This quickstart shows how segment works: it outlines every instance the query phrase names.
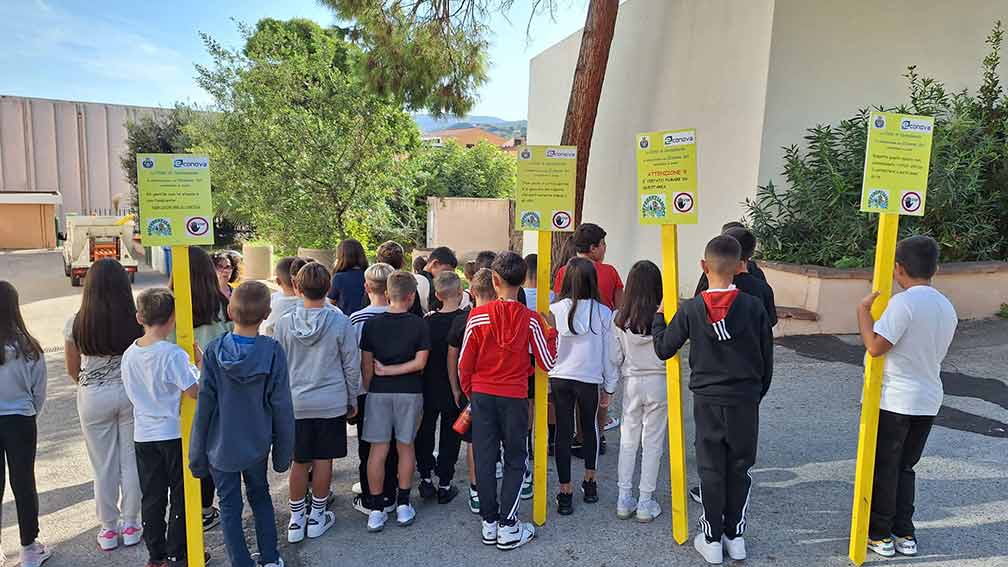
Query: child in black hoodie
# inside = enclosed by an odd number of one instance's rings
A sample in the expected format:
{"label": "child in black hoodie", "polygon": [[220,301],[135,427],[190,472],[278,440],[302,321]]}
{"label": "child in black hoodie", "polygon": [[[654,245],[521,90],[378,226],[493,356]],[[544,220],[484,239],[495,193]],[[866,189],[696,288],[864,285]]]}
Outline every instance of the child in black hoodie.
{"label": "child in black hoodie", "polygon": [[723,234],[708,242],[701,266],[710,283],[710,289],[685,302],[667,326],[662,309],[655,317],[652,328],[656,353],[661,360],[673,357],[689,338],[691,345],[689,361],[691,371],[689,386],[694,395],[695,445],[704,511],[698,521],[702,532],[695,537],[694,546],[708,563],[722,563],[725,550],[731,559],[745,559],[745,513],[752,481],[748,471],[755,462],[757,444],[759,403],[769,388],[772,374],[773,346],[771,327],[766,310],[759,299],[739,291],[731,282],[743,264],[739,241]]}

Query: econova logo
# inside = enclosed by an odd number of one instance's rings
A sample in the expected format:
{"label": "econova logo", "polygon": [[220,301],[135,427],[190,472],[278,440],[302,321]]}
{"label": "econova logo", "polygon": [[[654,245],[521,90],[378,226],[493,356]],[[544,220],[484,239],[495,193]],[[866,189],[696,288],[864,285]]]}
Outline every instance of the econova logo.
{"label": "econova logo", "polygon": [[886,121],[884,115],[876,115],[873,119],[873,124],[876,129],[884,129],[886,126]]}
{"label": "econova logo", "polygon": [[546,152],[546,157],[554,159],[576,159],[576,149],[556,148],[549,148]]}
{"label": "econova logo", "polygon": [[208,157],[188,157],[184,158],[176,158],[173,162],[173,168],[178,169],[204,169],[208,168]]}
{"label": "econova logo", "polygon": [[142,161],[142,167],[146,169],[150,169],[154,167],[155,163],[153,159],[149,157],[145,157]]}
{"label": "econova logo", "polygon": [[695,143],[695,133],[692,131],[687,131],[685,132],[678,132],[668,133],[664,135],[664,146],[673,146],[693,144]]}
{"label": "econova logo", "polygon": [[931,133],[933,129],[933,126],[931,122],[927,120],[910,118],[905,118],[901,121],[900,128],[901,131],[906,131],[922,133]]}

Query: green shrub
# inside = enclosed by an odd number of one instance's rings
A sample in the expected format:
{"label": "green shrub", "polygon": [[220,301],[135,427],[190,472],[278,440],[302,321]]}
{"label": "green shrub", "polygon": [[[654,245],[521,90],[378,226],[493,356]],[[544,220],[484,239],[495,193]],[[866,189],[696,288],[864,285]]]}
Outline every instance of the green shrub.
{"label": "green shrub", "polygon": [[983,82],[974,96],[966,90],[949,92],[941,81],[920,75],[914,65],[907,70],[910,103],[892,107],[862,108],[851,118],[835,126],[821,124],[807,130],[805,148],[794,145],[784,149],[784,176],[788,187],[782,190],[772,182],[759,187],[755,198],[746,200],[748,221],[761,244],[761,256],[769,260],[840,267],[870,266],[873,262],[878,215],[859,212],[868,117],[875,110],[934,116],[935,126],[925,216],[901,218],[900,235],[929,234],[940,243],[943,261],[1000,260],[1008,257],[1008,97],[1004,97],[998,73],[1003,30],[999,20],[986,40],[991,52],[982,60]]}

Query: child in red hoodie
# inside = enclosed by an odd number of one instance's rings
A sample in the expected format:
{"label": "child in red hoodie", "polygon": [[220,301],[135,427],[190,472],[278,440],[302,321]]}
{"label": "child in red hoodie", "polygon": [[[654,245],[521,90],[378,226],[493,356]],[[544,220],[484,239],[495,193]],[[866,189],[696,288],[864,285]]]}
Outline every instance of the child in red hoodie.
{"label": "child in red hoodie", "polygon": [[[541,368],[548,371],[554,364],[556,353],[556,332],[547,325],[541,316],[517,301],[517,294],[526,276],[526,265],[520,255],[504,251],[492,262],[493,283],[499,299],[473,309],[468,320],[460,355],[459,376],[461,388],[471,402],[473,443],[482,522],[482,540],[485,545],[494,545],[503,550],[514,549],[529,542],[535,535],[533,524],[517,521],[521,487],[527,466],[526,436],[528,431],[527,378],[532,372],[528,354],[530,346]],[[498,505],[496,462],[502,443],[504,451],[504,472]]]}
{"label": "child in red hoodie", "polygon": [[691,344],[689,359],[691,371],[689,386],[693,393],[697,463],[704,511],[699,520],[701,531],[694,540],[694,546],[708,563],[721,564],[725,552],[734,560],[746,559],[745,543],[742,536],[746,525],[745,514],[752,482],[749,472],[756,458],[760,401],[769,388],[772,374],[773,339],[766,309],[757,297],[740,292],[732,283],[733,277],[744,265],[738,240],[722,234],[709,242],[701,265],[710,283],[708,290],[684,303],[667,326],[661,309],[651,325],[655,351],[659,358],[669,360],[689,339]]}

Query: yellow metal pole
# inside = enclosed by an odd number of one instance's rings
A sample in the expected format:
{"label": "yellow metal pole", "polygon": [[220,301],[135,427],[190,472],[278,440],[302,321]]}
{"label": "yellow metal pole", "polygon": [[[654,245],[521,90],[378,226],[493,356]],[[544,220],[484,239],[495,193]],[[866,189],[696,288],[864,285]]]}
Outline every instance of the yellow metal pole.
{"label": "yellow metal pole", "polygon": [[[547,472],[548,458],[547,451],[548,429],[548,378],[547,374],[536,366],[535,376],[534,421],[534,439],[533,521],[538,525],[545,525],[547,514]],[[539,231],[538,238],[537,288],[536,311],[544,314],[549,308],[550,276],[552,232]]]}
{"label": "yellow metal pole", "polygon": [[[672,515],[671,513],[673,537],[678,544],[684,544],[688,537],[685,457],[685,439],[683,417],[680,356],[676,354],[667,364],[668,432]],[[662,225],[661,231],[663,270],[663,298],[666,321],[670,322],[677,310],[679,299],[677,245],[677,225]]]}
{"label": "yellow metal pole", "polygon": [[[190,567],[204,567],[204,542],[202,524],[201,484],[199,480],[193,477],[189,469],[189,447],[193,420],[196,408],[196,401],[186,396],[182,396],[181,411],[183,480],[185,497],[187,548],[188,563]],[[190,355],[190,360],[194,361],[194,339],[190,271],[188,246],[172,246],[172,273],[175,304],[177,343]]]}
{"label": "yellow metal pole", "polygon": [[[880,400],[884,357],[874,357],[868,356],[865,367],[856,469],[849,549],[849,558],[856,565],[861,565],[865,559],[872,494]],[[882,213],[879,222],[873,278],[873,291],[881,292],[872,307],[872,315],[877,320],[885,309],[892,292],[895,251],[898,233],[899,215],[894,213]]]}

